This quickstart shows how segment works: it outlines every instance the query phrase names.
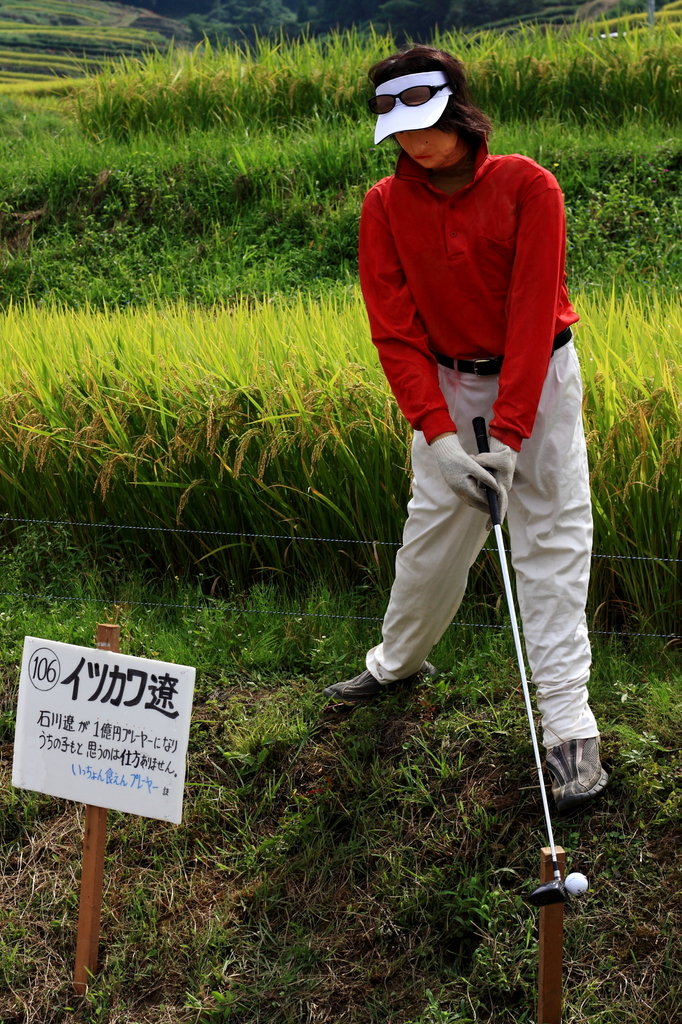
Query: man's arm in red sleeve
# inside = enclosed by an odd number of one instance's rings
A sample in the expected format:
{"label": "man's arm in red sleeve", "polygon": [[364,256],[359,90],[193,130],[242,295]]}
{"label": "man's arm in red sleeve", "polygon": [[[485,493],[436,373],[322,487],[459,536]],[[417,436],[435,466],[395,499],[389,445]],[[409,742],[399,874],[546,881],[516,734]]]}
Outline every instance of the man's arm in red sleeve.
{"label": "man's arm in red sleeve", "polygon": [[398,255],[379,190],[375,187],[365,197],[360,226],[359,264],[361,285],[369,319],[372,339],[377,348],[382,366],[400,408],[412,427],[423,432],[428,443],[439,434],[456,430],[439,386],[437,364],[429,349],[427,335],[421,322]]}
{"label": "man's arm in red sleeve", "polygon": [[551,356],[556,327],[560,288],[564,279],[566,236],[563,197],[557,184],[554,188],[545,179],[533,183],[520,211],[515,256],[507,305],[507,331],[503,367],[500,375],[498,397],[494,404],[490,433],[513,449],[520,450],[522,441],[531,434]]}

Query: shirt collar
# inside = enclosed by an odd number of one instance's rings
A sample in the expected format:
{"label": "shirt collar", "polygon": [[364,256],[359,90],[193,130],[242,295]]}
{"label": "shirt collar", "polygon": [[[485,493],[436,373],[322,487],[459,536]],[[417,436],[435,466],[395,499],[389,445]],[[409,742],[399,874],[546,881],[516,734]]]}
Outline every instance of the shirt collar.
{"label": "shirt collar", "polygon": [[[415,162],[406,152],[403,151],[399,154],[395,173],[395,177],[401,180],[415,181],[430,184],[428,169]],[[490,158],[487,141],[484,137],[479,144],[474,163],[474,182],[484,173],[484,166]]]}

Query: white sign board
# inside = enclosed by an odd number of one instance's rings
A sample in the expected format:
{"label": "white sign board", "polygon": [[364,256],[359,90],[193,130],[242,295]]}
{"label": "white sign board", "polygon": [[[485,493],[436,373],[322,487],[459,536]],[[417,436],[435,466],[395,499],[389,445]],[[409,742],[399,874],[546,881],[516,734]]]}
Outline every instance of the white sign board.
{"label": "white sign board", "polygon": [[14,786],[93,805],[174,822],[181,823],[186,756],[196,669],[26,636],[21,667],[12,780]]}

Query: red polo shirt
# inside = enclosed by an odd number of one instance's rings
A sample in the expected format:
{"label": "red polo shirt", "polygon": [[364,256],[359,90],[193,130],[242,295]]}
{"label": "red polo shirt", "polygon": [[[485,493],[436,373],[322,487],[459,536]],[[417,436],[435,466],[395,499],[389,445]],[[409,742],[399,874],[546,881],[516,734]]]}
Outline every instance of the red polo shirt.
{"label": "red polo shirt", "polygon": [[492,156],[483,141],[476,156],[474,180],[450,197],[430,184],[427,170],[402,152],[394,175],[377,183],[365,196],[360,227],[360,276],[374,343],[399,406],[414,429],[422,430],[428,443],[439,434],[456,429],[438,384],[438,366],[431,350],[458,359],[472,359],[505,354],[490,433],[516,450],[531,433],[556,334],[579,319],[568,299],[565,281],[565,221],[561,191],[554,175],[522,155]]}

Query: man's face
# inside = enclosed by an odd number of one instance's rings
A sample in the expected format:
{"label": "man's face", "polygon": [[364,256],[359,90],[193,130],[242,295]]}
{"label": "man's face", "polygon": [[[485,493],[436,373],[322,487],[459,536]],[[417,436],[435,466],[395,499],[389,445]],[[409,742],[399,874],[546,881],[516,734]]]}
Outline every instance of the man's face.
{"label": "man's face", "polygon": [[439,170],[453,166],[467,154],[469,148],[456,132],[444,132],[436,128],[432,127],[410,131],[398,132],[395,136],[403,150],[413,159],[421,165],[430,170]]}

